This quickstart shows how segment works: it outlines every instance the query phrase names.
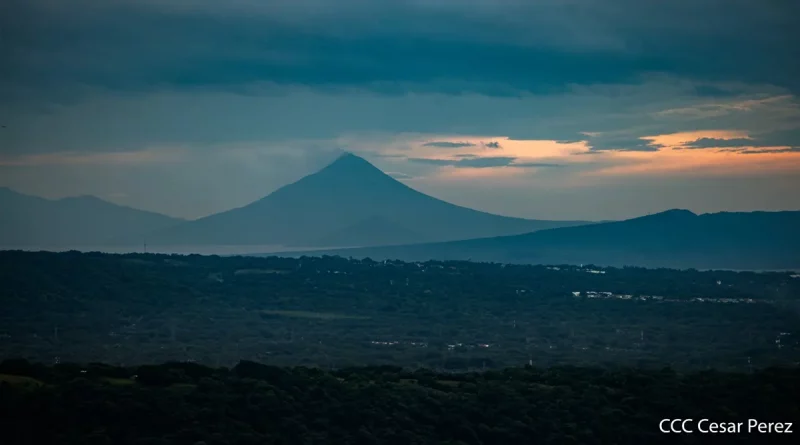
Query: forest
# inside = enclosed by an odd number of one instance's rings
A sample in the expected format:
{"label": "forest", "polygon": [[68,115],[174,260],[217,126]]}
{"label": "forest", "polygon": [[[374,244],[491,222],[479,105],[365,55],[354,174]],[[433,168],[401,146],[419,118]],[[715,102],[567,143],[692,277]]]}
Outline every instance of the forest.
{"label": "forest", "polygon": [[[800,368],[771,368],[743,374],[712,371],[680,373],[672,369],[611,369],[564,366],[545,369],[529,366],[471,373],[443,374],[421,368],[413,371],[391,366],[349,368],[332,371],[305,367],[284,368],[243,361],[232,368],[213,368],[191,363],[170,363],[125,368],[99,364],[62,364],[47,366],[20,360],[0,362],[0,441],[4,444],[160,445],[165,444],[210,445],[244,444],[293,445],[299,444],[388,445],[441,444],[455,445],[562,444],[607,444],[796,443],[797,422],[800,418]],[[662,433],[658,427],[662,420],[675,418],[744,423],[741,433],[689,434]],[[791,433],[762,433],[747,428],[749,421],[792,423]]]}
{"label": "forest", "polygon": [[681,371],[714,370],[748,372],[772,366],[796,366],[799,361],[800,280],[798,274],[572,266],[536,266],[465,262],[413,262],[357,260],[337,257],[278,258],[82,253],[0,251],[0,359],[22,358],[46,364],[102,362],[121,367],[173,361],[232,367],[242,359],[279,366],[304,366],[332,370],[365,365],[384,365],[451,373],[525,366],[630,366],[656,370],[666,366]]}

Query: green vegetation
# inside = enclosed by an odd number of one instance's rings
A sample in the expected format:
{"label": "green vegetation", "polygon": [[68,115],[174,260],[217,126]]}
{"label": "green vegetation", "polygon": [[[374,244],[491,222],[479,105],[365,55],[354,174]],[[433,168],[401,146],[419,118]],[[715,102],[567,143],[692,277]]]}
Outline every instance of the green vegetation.
{"label": "green vegetation", "polygon": [[259,269],[242,269],[234,271],[234,275],[242,275],[265,274],[285,274],[290,272],[283,270]]}
{"label": "green vegetation", "polygon": [[331,313],[326,313],[306,311],[270,310],[265,310],[260,312],[265,315],[273,315],[289,317],[306,318],[325,320],[364,320],[369,319],[369,317],[359,316],[355,316]]}
{"label": "green vegetation", "polygon": [[15,375],[5,374],[0,374],[0,382],[9,383],[7,384],[22,386],[42,386],[44,383],[38,380],[34,379],[30,377]]}
{"label": "green vegetation", "polygon": [[[330,257],[290,259],[237,257],[0,252],[0,386],[0,443],[7,444],[314,444],[445,444],[452,445],[529,444],[792,443],[780,435],[731,434],[712,436],[662,434],[657,427],[663,418],[689,418],[736,422],[753,418],[769,422],[800,422],[800,348],[797,343],[800,309],[800,280],[793,274],[497,265],[466,262],[415,263],[362,261]],[[274,273],[245,273],[241,270],[278,271]]]}
{"label": "green vegetation", "polygon": [[[554,267],[455,262],[416,263],[361,261],[332,257],[291,259],[276,258],[80,253],[35,253],[0,251],[0,358],[22,357],[38,362],[100,362],[129,365],[170,361],[192,361],[212,366],[234,366],[241,358],[281,366],[303,366],[339,369],[350,366],[385,365],[453,371],[483,370],[526,365],[634,366],[658,369],[666,365],[680,371],[710,369],[746,372],[773,365],[793,365],[800,362],[800,279],[789,274],[630,268]],[[236,274],[243,270],[268,270],[282,273]]]}
{"label": "green vegetation", "polygon": [[[755,443],[793,443],[800,414],[800,368],[770,368],[749,374],[707,371],[684,374],[669,369],[651,370],[556,367],[548,369],[526,367],[476,373],[442,374],[423,369],[412,371],[390,366],[350,368],[331,372],[306,367],[280,368],[243,361],[230,370],[187,363],[171,363],[125,368],[96,364],[83,365],[62,364],[49,367],[18,360],[0,362],[0,372],[20,374],[22,379],[38,379],[46,384],[36,388],[0,382],[0,443],[7,445],[42,443],[75,444],[255,444],[283,445],[440,444],[458,445],[559,444],[640,444]],[[678,417],[742,423],[750,419],[771,422],[793,422],[794,434],[663,434],[658,430],[661,419]],[[115,385],[107,382],[127,375],[135,384]]]}
{"label": "green vegetation", "polygon": [[131,385],[135,383],[135,381],[129,378],[119,378],[105,377],[101,380],[112,385]]}

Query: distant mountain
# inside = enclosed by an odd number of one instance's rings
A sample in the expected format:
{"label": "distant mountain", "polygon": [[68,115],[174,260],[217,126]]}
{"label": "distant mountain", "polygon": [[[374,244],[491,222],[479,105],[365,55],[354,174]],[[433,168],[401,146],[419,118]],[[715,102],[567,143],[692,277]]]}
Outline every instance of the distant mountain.
{"label": "distant mountain", "polygon": [[335,231],[308,243],[309,247],[320,246],[349,246],[407,244],[418,242],[425,237],[399,225],[382,216],[373,216],[339,230]]}
{"label": "distant mountain", "polygon": [[687,210],[672,210],[661,213],[622,221],[546,230],[521,235],[476,239],[463,241],[402,246],[304,252],[300,254],[286,254],[292,256],[320,254],[414,261],[433,259],[443,260],[470,259],[478,261],[544,264],[591,264],[609,266],[627,266],[711,269],[765,270],[778,269],[800,269],[800,211],[732,213],[728,212],[697,215]]}
{"label": "distant mountain", "polygon": [[524,233],[542,229],[587,224],[582,221],[541,221],[499,216],[454,205],[416,191],[387,175],[364,159],[351,154],[345,154],[323,169],[277,190],[264,198],[245,206],[186,223],[154,234],[148,238],[155,245],[266,245],[335,247],[453,240]]}
{"label": "distant mountain", "polygon": [[53,200],[22,194],[7,188],[0,188],[0,247],[52,248],[67,247],[96,246],[104,245],[123,236],[135,238],[137,243],[141,243],[144,236],[148,233],[181,223],[184,221],[159,214],[117,205],[92,196],[73,197]]}

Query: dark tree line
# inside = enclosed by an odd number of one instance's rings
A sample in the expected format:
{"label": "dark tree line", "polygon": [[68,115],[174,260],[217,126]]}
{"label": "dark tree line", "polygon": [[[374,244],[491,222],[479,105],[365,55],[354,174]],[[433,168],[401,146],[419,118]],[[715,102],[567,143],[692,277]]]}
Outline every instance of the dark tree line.
{"label": "dark tree line", "polygon": [[8,445],[40,443],[79,444],[343,444],[557,444],[792,443],[796,435],[760,434],[670,435],[659,432],[659,422],[665,418],[704,418],[724,422],[746,422],[751,418],[766,422],[797,422],[800,418],[800,369],[774,367],[749,374],[708,371],[684,374],[666,368],[659,370],[556,367],[547,369],[528,367],[475,373],[445,374],[423,369],[412,371],[390,366],[350,368],[331,372],[306,367],[282,368],[243,361],[230,370],[180,362],[124,368],[100,364],[43,366],[20,360],[8,360],[0,364],[0,442]]}

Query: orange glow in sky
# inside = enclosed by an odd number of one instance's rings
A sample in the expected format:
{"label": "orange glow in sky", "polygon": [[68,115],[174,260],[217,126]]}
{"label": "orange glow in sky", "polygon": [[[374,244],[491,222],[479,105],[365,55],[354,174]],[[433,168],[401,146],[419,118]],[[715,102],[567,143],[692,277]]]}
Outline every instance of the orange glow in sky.
{"label": "orange glow in sky", "polygon": [[[726,139],[749,138],[746,131],[708,130],[648,136],[641,138],[663,146],[659,151],[611,151],[593,152],[586,142],[563,144],[550,140],[513,140],[503,137],[479,137],[445,136],[430,137],[412,142],[403,154],[408,157],[451,160],[456,161],[466,155],[477,157],[516,157],[518,162],[544,162],[572,166],[585,165],[578,171],[579,176],[649,175],[653,174],[726,175],[754,174],[768,172],[800,172],[800,152],[776,153],[772,151],[789,147],[736,147],[753,151],[764,149],[765,153],[741,154],[732,149],[718,148],[682,149],[684,144],[703,138]],[[536,168],[516,168],[512,166],[506,167],[479,168],[443,166],[438,169],[437,176],[443,179],[466,179],[500,177],[507,178],[524,174],[535,174]],[[471,146],[455,147],[425,146],[430,141],[472,144]],[[496,148],[489,146],[490,142],[499,144]]]}

